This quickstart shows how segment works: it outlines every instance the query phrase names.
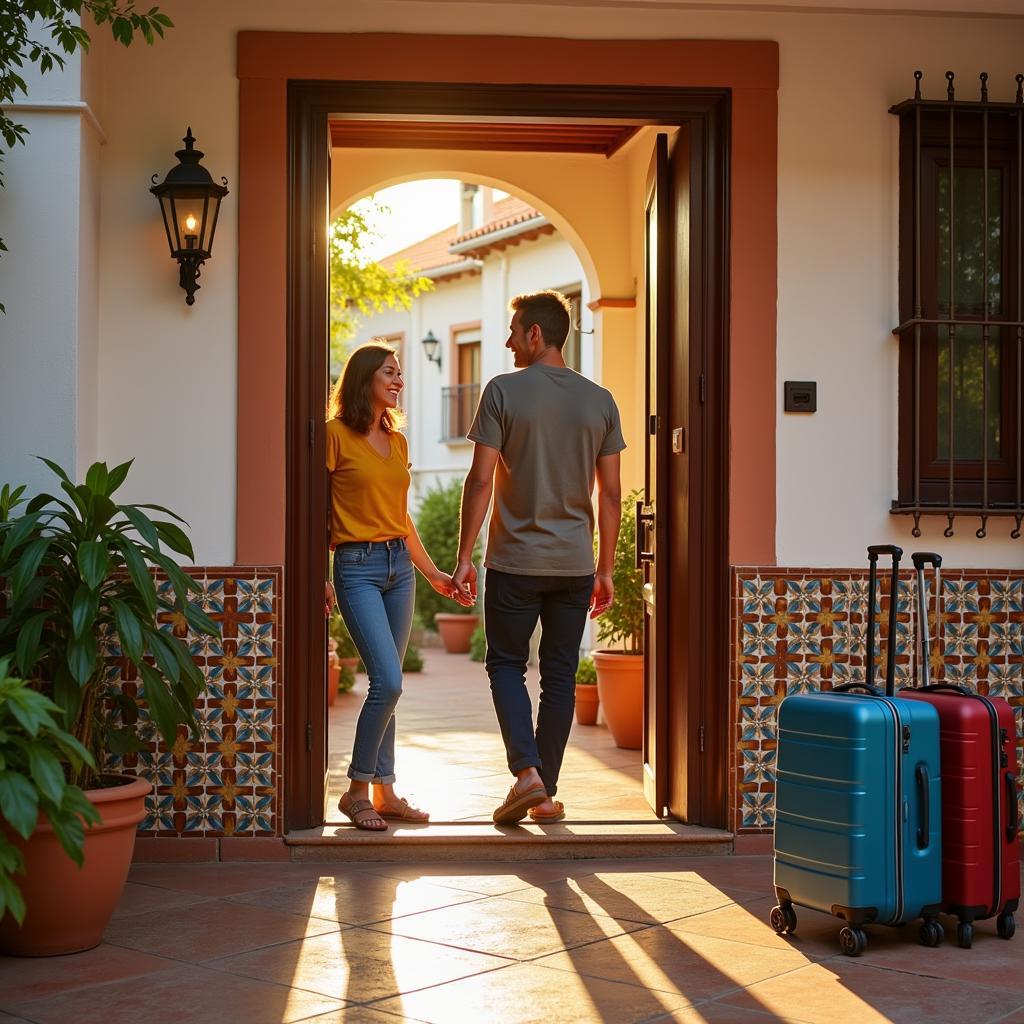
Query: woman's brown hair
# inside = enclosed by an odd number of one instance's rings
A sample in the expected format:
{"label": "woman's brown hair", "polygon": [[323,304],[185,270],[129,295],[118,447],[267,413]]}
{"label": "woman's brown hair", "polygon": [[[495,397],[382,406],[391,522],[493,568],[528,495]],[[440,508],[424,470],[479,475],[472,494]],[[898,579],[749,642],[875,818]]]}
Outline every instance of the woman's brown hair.
{"label": "woman's brown hair", "polygon": [[[360,433],[367,434],[371,427],[373,412],[370,397],[373,378],[389,355],[397,357],[397,350],[382,339],[372,339],[352,351],[341,374],[331,390],[328,404],[327,419],[340,418],[345,424]],[[381,414],[380,427],[389,434],[398,428],[399,413],[386,408]]]}

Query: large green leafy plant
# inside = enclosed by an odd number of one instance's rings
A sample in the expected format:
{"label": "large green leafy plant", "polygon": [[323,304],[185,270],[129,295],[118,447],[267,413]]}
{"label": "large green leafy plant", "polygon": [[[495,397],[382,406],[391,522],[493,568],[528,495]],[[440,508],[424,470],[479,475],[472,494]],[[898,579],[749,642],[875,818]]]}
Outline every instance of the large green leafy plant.
{"label": "large green leafy plant", "polygon": [[11,840],[11,831],[27,840],[37,824],[41,813],[48,821],[65,852],[80,866],[83,862],[84,825],[99,822],[99,814],[79,787],[66,781],[63,765],[94,767],[91,757],[78,741],[58,725],[60,708],[21,679],[9,676],[10,658],[2,658],[0,662],[0,815],[7,827],[0,829],[0,921],[9,912],[21,925],[26,908],[14,876],[26,870],[21,850]]}
{"label": "large green leafy plant", "polygon": [[[59,465],[43,459],[58,479],[62,496],[42,492],[25,502],[22,489],[0,491],[0,576],[9,584],[8,606],[0,622],[0,657],[12,656],[20,675],[51,697],[59,709],[59,723],[89,752],[92,760],[67,761],[68,780],[87,786],[94,784],[108,753],[125,754],[142,748],[136,730],[141,698],[166,745],[173,746],[180,724],[198,734],[194,703],[206,684],[183,639],[158,628],[158,614],[199,634],[220,637],[219,627],[188,596],[202,588],[182,570],[170,551],[194,560],[191,542],[178,524],[185,521],[165,507],[145,504],[116,504],[112,497],[126,479],[131,461],[110,469],[102,462],[90,466],[84,483],[74,484]],[[139,698],[109,685],[104,642],[114,645],[137,672],[142,684]],[[165,573],[169,585],[157,588],[152,569]]]}
{"label": "large green leafy plant", "polygon": [[[420,504],[415,519],[418,534],[425,548],[438,568],[445,572],[452,572],[455,568],[458,552],[462,482],[456,479],[445,485],[437,483],[429,488]],[[458,614],[476,614],[477,609],[473,606],[467,608],[439,595],[422,575],[416,574],[416,612],[424,626],[431,629],[434,625],[434,617],[439,612]],[[473,553],[474,563],[479,559],[480,545],[477,540]]]}
{"label": "large green leafy plant", "polygon": [[643,649],[644,621],[643,592],[643,571],[635,566],[634,546],[637,527],[635,509],[640,492],[634,490],[623,501],[620,531],[613,562],[612,575],[614,590],[614,603],[598,620],[598,641],[622,646],[627,653],[641,653]]}

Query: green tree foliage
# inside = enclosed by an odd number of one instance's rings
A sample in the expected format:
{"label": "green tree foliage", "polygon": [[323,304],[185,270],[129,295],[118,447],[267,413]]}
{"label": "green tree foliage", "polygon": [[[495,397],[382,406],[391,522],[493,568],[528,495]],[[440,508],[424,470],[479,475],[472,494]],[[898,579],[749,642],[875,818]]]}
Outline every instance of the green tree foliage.
{"label": "green tree foliage", "polygon": [[[172,20],[155,6],[143,13],[137,10],[134,2],[119,3],[115,0],[4,0],[0,5],[0,131],[6,151],[25,143],[28,129],[11,118],[3,108],[27,93],[27,85],[21,74],[27,63],[36,65],[41,75],[64,66],[65,58],[80,49],[88,53],[91,37],[82,23],[87,13],[97,26],[109,25],[112,37],[124,46],[130,45],[138,33],[150,45],[173,25]],[[0,238],[0,253],[8,251]],[[0,171],[0,187],[4,181]]]}
{"label": "green tree foliage", "polygon": [[348,209],[332,222],[330,232],[330,346],[332,377],[339,373],[347,355],[348,346],[356,334],[362,318],[385,309],[410,309],[413,298],[433,288],[433,281],[414,273],[407,261],[399,261],[390,270],[369,258],[364,251],[365,242],[378,235],[370,225],[370,218],[376,215],[387,215],[389,211],[385,205],[374,199]]}
{"label": "green tree foliage", "polygon": [[[421,503],[415,519],[420,539],[436,565],[444,572],[452,572],[455,568],[458,551],[462,482],[456,478],[446,485],[437,483],[428,490]],[[428,628],[433,628],[436,612],[475,614],[476,608],[466,608],[437,594],[421,574],[416,575],[416,608],[419,619]],[[480,546],[478,541],[474,548],[473,559],[477,562],[480,552]]]}

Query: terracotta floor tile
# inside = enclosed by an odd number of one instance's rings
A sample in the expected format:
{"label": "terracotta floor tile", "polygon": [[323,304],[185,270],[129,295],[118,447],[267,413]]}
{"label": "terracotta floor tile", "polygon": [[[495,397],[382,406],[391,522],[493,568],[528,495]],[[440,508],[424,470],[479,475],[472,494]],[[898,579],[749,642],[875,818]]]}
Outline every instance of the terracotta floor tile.
{"label": "terracotta floor tile", "polygon": [[156,910],[163,910],[175,907],[185,906],[213,897],[129,881],[126,885],[113,915],[113,920]]}
{"label": "terracotta floor tile", "polygon": [[350,1002],[369,1002],[509,966],[512,960],[357,928],[208,962],[205,966],[231,973],[287,985]]}
{"label": "terracotta floor tile", "polygon": [[320,995],[211,971],[192,965],[179,967],[150,976],[144,984],[131,980],[74,991],[28,1003],[21,1012],[37,1024],[126,1024],[133,1022],[165,1020],[180,1024],[210,1024],[214,1022],[254,1024],[288,1024],[341,1007],[337,1001]]}
{"label": "terracotta floor tile", "polygon": [[110,923],[105,939],[113,944],[193,963],[309,936],[338,930],[339,925],[332,921],[299,916],[223,900],[207,901],[187,907],[132,916]]}
{"label": "terracotta floor tile", "polygon": [[521,960],[527,960],[642,927],[632,922],[619,922],[609,917],[535,906],[501,897],[492,897],[464,905],[403,918],[374,927],[389,932]]}
{"label": "terracotta floor tile", "polygon": [[302,1024],[397,1024],[412,1019],[362,1006],[355,1006],[349,1008],[305,1019]]}
{"label": "terracotta floor tile", "polygon": [[693,1007],[685,1007],[665,1016],[654,1018],[645,1024],[770,1024],[799,1024],[797,1018],[781,1017],[771,1013],[765,1013],[728,1005],[718,1002],[705,1002]]}
{"label": "terracotta floor tile", "polygon": [[[826,915],[796,907],[798,924],[795,935],[778,936],[770,927],[769,914],[775,903],[774,898],[763,898],[673,922],[666,927],[682,934],[697,934],[734,940],[778,950],[796,950],[811,959],[820,959],[839,954],[838,938],[843,922]],[[910,943],[917,949],[916,930],[904,936],[902,930],[883,928],[870,929],[869,945],[865,957],[875,957],[880,949],[891,943]]]}
{"label": "terracotta floor tile", "polygon": [[203,863],[197,864],[155,863],[133,864],[128,881],[205,896],[219,897],[284,885],[295,884],[330,872],[330,866],[307,863],[275,863]]}
{"label": "terracotta floor tile", "polygon": [[509,894],[508,899],[563,909],[610,916],[619,920],[650,924],[701,914],[730,905],[734,901],[711,886],[668,881],[656,875],[612,870],[603,872],[581,875]]}
{"label": "terracotta floor tile", "polygon": [[495,873],[495,865],[479,867],[460,863],[455,874],[451,865],[431,866],[418,865],[384,864],[374,865],[374,873],[409,880],[418,879],[457,890],[489,896],[505,894],[564,878],[564,874],[559,861],[535,864],[527,863],[518,866],[508,865],[501,866],[508,869],[506,873]]}
{"label": "terracotta floor tile", "polygon": [[97,948],[73,955],[53,957],[12,957],[0,956],[0,1008],[13,1011],[26,1002],[74,989],[132,978],[178,967],[175,961],[113,946],[105,943]]}
{"label": "terracotta floor tile", "polygon": [[532,964],[521,964],[506,969],[432,988],[375,1004],[381,1009],[400,1013],[429,1024],[452,1024],[454,1020],[509,1024],[552,1024],[556,1022],[624,1024],[646,1020],[682,1005],[678,997],[599,979],[591,979],[549,970]]}
{"label": "terracotta floor tile", "polygon": [[[1020,993],[961,982],[882,969],[840,955],[829,960],[752,986],[744,991],[722,997],[720,1002],[771,1012],[814,1024],[834,1024],[838,1021],[855,1021],[866,1024],[885,1021],[897,1024],[984,1024],[1006,1015],[1020,1007]],[[923,963],[930,952],[921,947]]]}
{"label": "terracotta floor tile", "polygon": [[672,932],[663,927],[653,927],[533,961],[539,965],[669,993],[691,1003],[714,998],[807,965],[808,959],[799,952],[777,950],[697,935]]}
{"label": "terracotta floor tile", "polygon": [[327,876],[295,886],[277,888],[231,897],[230,901],[301,916],[320,918],[345,924],[365,924],[441,908],[478,899],[480,895],[431,883],[427,880],[401,880],[363,873],[350,875]]}

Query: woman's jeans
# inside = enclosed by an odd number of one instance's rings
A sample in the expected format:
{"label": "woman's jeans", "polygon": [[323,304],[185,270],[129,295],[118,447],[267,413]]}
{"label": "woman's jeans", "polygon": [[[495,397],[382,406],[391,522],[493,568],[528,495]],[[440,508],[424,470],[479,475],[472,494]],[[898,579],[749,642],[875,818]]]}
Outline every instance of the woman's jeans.
{"label": "woman's jeans", "polygon": [[[486,664],[495,708],[507,754],[508,769],[514,774],[527,767],[537,767],[549,796],[555,796],[565,748],[571,730],[575,701],[575,675],[594,582],[594,575],[565,577],[514,575],[490,569],[484,581],[485,632],[487,645]],[[542,631],[539,651],[540,697],[537,724],[534,730],[531,701],[525,683],[530,640],[539,620]]]}
{"label": "woman's jeans", "polygon": [[334,551],[334,584],[340,610],[368,674],[368,690],[358,718],[348,777],[356,781],[389,784],[395,782],[395,708],[402,691],[402,664],[410,633],[414,602],[415,572],[404,539],[339,544]]}

